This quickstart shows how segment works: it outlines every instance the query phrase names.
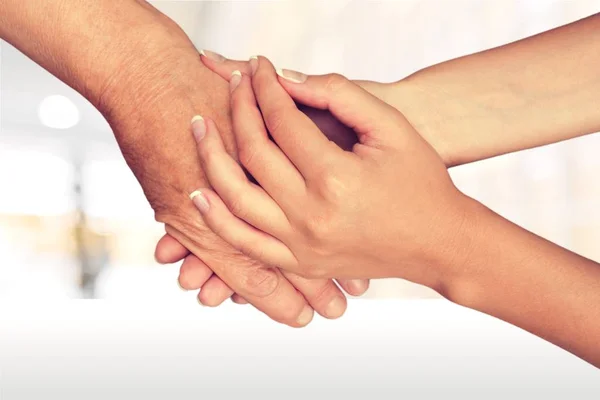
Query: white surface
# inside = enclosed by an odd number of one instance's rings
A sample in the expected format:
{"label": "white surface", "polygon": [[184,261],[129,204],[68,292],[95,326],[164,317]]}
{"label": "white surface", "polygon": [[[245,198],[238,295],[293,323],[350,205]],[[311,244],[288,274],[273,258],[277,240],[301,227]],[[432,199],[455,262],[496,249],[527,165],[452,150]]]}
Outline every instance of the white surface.
{"label": "white surface", "polygon": [[27,399],[138,399],[299,398],[359,398],[530,399],[600,399],[600,372],[577,358],[529,334],[487,316],[438,300],[352,300],[347,316],[338,321],[317,320],[308,328],[297,330],[277,325],[248,307],[228,305],[216,310],[199,307],[191,302],[193,294],[181,293],[181,301],[162,302],[148,293],[149,301],[137,305],[96,301],[73,301],[50,304],[29,304],[17,307],[0,305],[0,398],[4,400]]}

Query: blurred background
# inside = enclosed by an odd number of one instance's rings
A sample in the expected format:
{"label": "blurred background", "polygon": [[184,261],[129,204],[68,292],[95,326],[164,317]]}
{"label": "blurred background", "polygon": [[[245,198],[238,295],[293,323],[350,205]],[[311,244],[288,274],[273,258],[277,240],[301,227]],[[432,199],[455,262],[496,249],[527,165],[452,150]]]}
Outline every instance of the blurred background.
{"label": "blurred background", "polygon": [[[143,300],[150,294],[153,298],[180,299],[182,294],[175,282],[178,266],[160,266],[153,261],[154,244],[164,231],[156,222],[139,186],[124,163],[107,122],[86,100],[3,41],[0,48],[0,300],[18,299],[101,298]],[[151,2],[182,26],[200,49],[205,48],[232,58],[246,59],[255,53],[270,56],[277,66],[313,73],[339,72],[356,79],[393,81],[432,64],[506,43],[600,12],[600,0],[494,0],[300,1],[245,1],[241,2],[161,1]],[[600,188],[597,177],[600,170],[600,135],[592,135],[568,142],[501,157],[453,169],[451,173],[460,189],[503,215],[534,232],[590,258],[600,260]],[[399,280],[374,281],[367,297],[431,297],[431,291]]]}

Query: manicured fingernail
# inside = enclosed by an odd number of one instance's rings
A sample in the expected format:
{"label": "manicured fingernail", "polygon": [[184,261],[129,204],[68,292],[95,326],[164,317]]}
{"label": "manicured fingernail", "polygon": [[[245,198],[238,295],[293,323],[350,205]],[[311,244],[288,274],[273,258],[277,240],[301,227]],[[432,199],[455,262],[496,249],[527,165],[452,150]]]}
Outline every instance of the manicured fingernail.
{"label": "manicured fingernail", "polygon": [[313,317],[314,313],[313,309],[310,306],[306,305],[299,316],[296,321],[299,325],[304,326],[308,325],[311,321]]}
{"label": "manicured fingernail", "polygon": [[204,56],[213,61],[220,63],[226,60],[227,59],[223,56],[217,53],[207,50],[200,50],[200,54]]}
{"label": "manicured fingernail", "polygon": [[200,192],[202,191],[194,191],[191,195],[190,193],[190,198],[194,204],[199,210],[200,212],[205,213],[209,210],[210,207],[207,198]]}
{"label": "manicured fingernail", "polygon": [[277,69],[276,71],[278,75],[284,79],[294,83],[304,83],[307,79],[308,76],[302,73],[296,71],[284,69]]}
{"label": "manicured fingernail", "polygon": [[252,76],[254,75],[258,67],[259,62],[258,60],[258,56],[252,56],[251,58],[250,56],[249,63],[250,67]]}
{"label": "manicured fingernail", "polygon": [[188,290],[184,288],[181,284],[179,280],[179,278],[177,278],[177,284],[181,290],[187,292]]}
{"label": "manicured fingernail", "polygon": [[242,74],[239,70],[235,70],[232,74],[230,80],[230,92],[232,92],[238,87],[240,83],[242,78]]}
{"label": "manicured fingernail", "polygon": [[206,124],[203,117],[198,115],[193,118],[191,122],[192,126],[192,131],[197,142],[201,140],[205,137],[206,133]]}
{"label": "manicured fingernail", "polygon": [[339,297],[335,297],[328,305],[325,310],[324,313],[327,318],[337,318],[341,316],[345,311],[346,307],[346,303],[343,299]]}

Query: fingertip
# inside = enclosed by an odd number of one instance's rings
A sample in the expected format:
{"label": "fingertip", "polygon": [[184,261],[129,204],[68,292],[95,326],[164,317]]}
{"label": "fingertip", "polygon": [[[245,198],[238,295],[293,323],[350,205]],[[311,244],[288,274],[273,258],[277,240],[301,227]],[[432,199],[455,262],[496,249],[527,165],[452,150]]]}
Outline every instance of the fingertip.
{"label": "fingertip", "polygon": [[202,288],[198,295],[198,299],[199,303],[205,306],[210,307],[216,307],[220,305],[233,295],[234,295],[234,291],[217,276],[213,275],[206,283]]}
{"label": "fingertip", "polygon": [[244,305],[249,304],[249,302],[238,294],[233,294],[231,297],[232,302],[239,305]]}
{"label": "fingertip", "polygon": [[190,252],[175,239],[168,234],[165,234],[158,242],[155,249],[154,253],[154,257],[157,263],[162,264],[169,264],[177,262],[184,258]]}
{"label": "fingertip", "polygon": [[370,284],[370,280],[354,279],[352,280],[343,280],[338,281],[341,287],[349,294],[353,296],[361,296],[366,293],[368,289]]}
{"label": "fingertip", "polygon": [[200,115],[196,115],[191,119],[192,132],[197,143],[198,142],[199,143],[206,135],[207,129],[207,125],[205,119]]}
{"label": "fingertip", "polygon": [[314,317],[314,312],[313,308],[308,305],[305,305],[295,322],[297,323],[298,327],[304,327],[308,325],[313,319]]}
{"label": "fingertip", "polygon": [[285,81],[297,84],[305,83],[309,77],[307,75],[300,72],[287,69],[281,69],[277,68],[276,71],[277,75]]}
{"label": "fingertip", "polygon": [[233,93],[237,87],[238,87],[242,80],[242,75],[241,71],[237,70],[234,70],[231,75],[230,80],[230,92]]}
{"label": "fingertip", "polygon": [[208,212],[210,208],[210,205],[208,200],[207,195],[208,190],[196,190],[189,195],[190,199],[199,211],[204,214]]}

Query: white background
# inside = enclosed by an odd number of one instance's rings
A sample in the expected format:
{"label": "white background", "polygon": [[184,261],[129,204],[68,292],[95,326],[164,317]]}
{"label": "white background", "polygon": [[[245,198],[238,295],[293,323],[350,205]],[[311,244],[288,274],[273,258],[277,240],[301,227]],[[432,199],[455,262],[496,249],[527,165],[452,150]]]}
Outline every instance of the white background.
{"label": "white background", "polygon": [[298,330],[277,325],[251,309],[228,305],[218,310],[195,307],[190,298],[186,305],[161,302],[159,298],[135,305],[104,301],[72,301],[60,304],[26,304],[17,308],[1,307],[3,327],[0,334],[1,371],[0,396],[2,400],[27,399],[226,399],[351,398],[374,399],[598,399],[600,395],[600,371],[561,350],[522,331],[490,317],[438,300],[352,300],[347,316],[337,321],[317,320],[307,328]]}

